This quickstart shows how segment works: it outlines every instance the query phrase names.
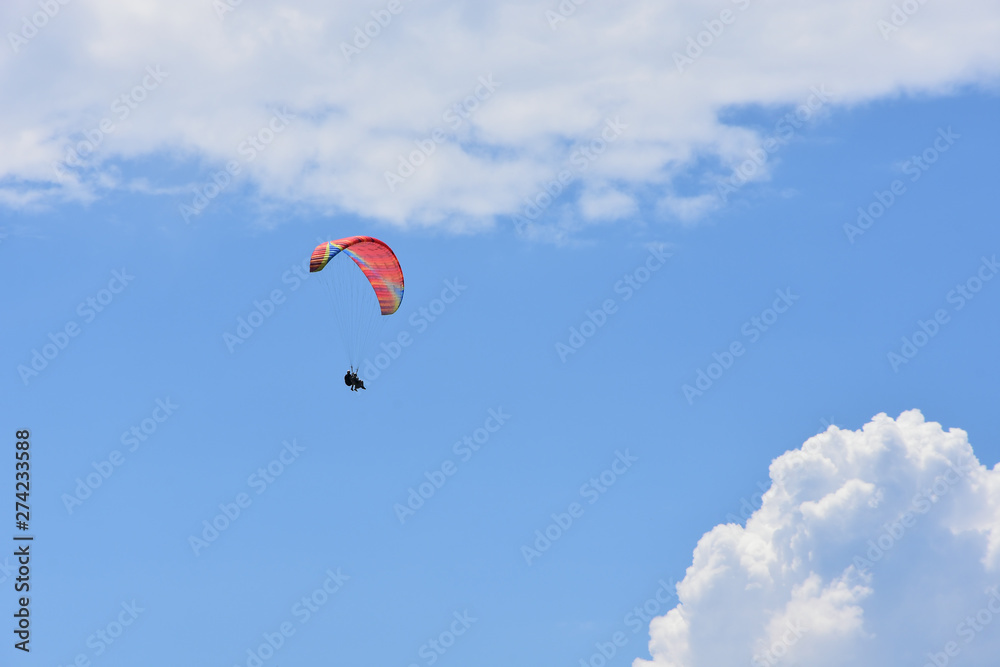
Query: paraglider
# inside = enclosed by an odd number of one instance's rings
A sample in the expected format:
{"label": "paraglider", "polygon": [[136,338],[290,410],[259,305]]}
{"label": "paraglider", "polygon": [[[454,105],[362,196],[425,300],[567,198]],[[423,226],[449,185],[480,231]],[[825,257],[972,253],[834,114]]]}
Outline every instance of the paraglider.
{"label": "paraglider", "polygon": [[[368,236],[354,236],[319,244],[313,251],[310,262],[310,273],[322,272],[351,369],[345,375],[345,384],[355,391],[366,389],[355,368],[360,370],[361,358],[383,326],[384,317],[396,313],[401,303],[404,287],[403,275],[398,259],[390,247],[381,240]],[[344,260],[332,261],[341,252],[351,258],[352,262]]]}
{"label": "paraglider", "polygon": [[359,389],[366,389],[363,382],[359,378],[353,367],[345,374],[345,384],[349,386],[353,392]]}

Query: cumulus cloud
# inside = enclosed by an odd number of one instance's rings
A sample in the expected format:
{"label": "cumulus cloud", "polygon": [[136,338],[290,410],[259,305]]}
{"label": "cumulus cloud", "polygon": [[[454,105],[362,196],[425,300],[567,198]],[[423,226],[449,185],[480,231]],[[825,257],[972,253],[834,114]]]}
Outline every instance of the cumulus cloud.
{"label": "cumulus cloud", "polygon": [[964,431],[926,421],[915,409],[893,419],[881,413],[859,431],[841,430],[834,426],[774,460],[770,467],[772,484],[745,525],[719,525],[700,539],[685,577],[677,586],[679,605],[650,624],[650,660],[636,659],[633,667],[691,667],[729,665],[883,666],[888,665],[995,665],[1000,643],[1000,464],[989,469],[978,462]]}
{"label": "cumulus cloud", "polygon": [[[688,223],[713,209],[719,183],[766,179],[770,164],[753,164],[772,132],[724,121],[720,114],[740,104],[796,111],[778,136],[788,140],[825,109],[906,93],[945,94],[962,85],[993,83],[1000,67],[1000,17],[992,0],[907,1],[914,11],[893,17],[893,3],[886,1],[715,0],[703,2],[480,0],[370,0],[362,4],[317,0],[245,2],[234,0],[16,0],[0,7],[6,45],[0,49],[0,87],[7,92],[0,116],[0,206],[25,207],[56,201],[85,201],[146,177],[152,191],[167,192],[178,184],[149,166],[151,158],[201,170],[195,183],[202,195],[226,196],[226,164],[231,181],[251,185],[262,197],[358,214],[395,224],[477,230],[540,205],[537,220],[563,211],[544,202],[549,191],[584,224],[610,223],[637,214],[639,197],[666,193],[654,214]],[[674,194],[671,184],[694,167],[703,191]],[[269,128],[275,112],[293,117],[278,133]],[[201,210],[193,191],[176,202]],[[611,138],[608,122],[621,129]]]}

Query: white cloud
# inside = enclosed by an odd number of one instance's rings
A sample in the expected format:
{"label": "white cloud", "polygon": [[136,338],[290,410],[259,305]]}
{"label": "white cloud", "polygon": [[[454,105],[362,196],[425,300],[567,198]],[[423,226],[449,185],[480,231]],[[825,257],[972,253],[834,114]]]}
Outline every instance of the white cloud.
{"label": "white cloud", "polygon": [[677,585],[679,606],[651,622],[650,660],[636,659],[635,667],[708,667],[727,664],[838,666],[924,665],[933,658],[960,665],[995,665],[1000,642],[1000,465],[989,469],[977,462],[964,430],[944,430],[913,409],[894,420],[882,413],[857,432],[832,427],[772,461],[770,469],[772,485],[744,527],[734,524],[719,525],[700,539],[684,580]]}
{"label": "white cloud", "polygon": [[636,212],[636,203],[632,197],[618,190],[608,190],[595,188],[586,192],[580,197],[580,210],[585,219],[591,221],[614,220],[624,218]]}
{"label": "white cloud", "polygon": [[[391,15],[388,0],[361,4],[312,0],[240,3],[220,18],[216,9],[235,0],[100,0],[42,3],[60,8],[38,31],[25,28],[40,11],[38,2],[19,0],[0,7],[6,45],[0,49],[0,83],[8,102],[0,110],[0,204],[14,207],[45,200],[84,200],[148,174],[128,174],[111,180],[98,177],[112,162],[157,157],[195,161],[212,171],[239,160],[242,174],[266,197],[357,213],[401,225],[476,229],[523,209],[525,200],[569,167],[575,185],[562,198],[583,219],[613,220],[636,211],[628,202],[647,190],[669,192],[673,177],[696,164],[722,164],[721,177],[741,165],[768,134],[721,122],[718,113],[734,105],[797,106],[807,101],[812,86],[826,85],[833,98],[824,104],[847,105],[907,92],[946,93],[961,85],[994,82],[1000,65],[1000,17],[992,0],[927,2],[896,31],[883,37],[876,22],[891,19],[893,2],[760,0],[664,3],[629,0],[584,3],[553,29],[545,11],[557,11],[558,2],[401,0]],[[286,108],[297,118],[250,162],[240,151],[241,142],[265,128],[274,111]],[[392,192],[385,178],[439,127],[444,141]],[[687,222],[713,209],[704,192],[666,199],[658,212]],[[593,160],[571,163],[575,150],[597,146],[606,121],[618,117],[628,128]],[[101,140],[80,168],[57,177],[52,166],[87,137]],[[679,73],[674,53],[684,53],[690,37],[708,45]],[[366,27],[378,36],[346,58],[342,48]],[[141,90],[150,65],[168,74],[155,88]],[[470,107],[456,125],[455,104]],[[491,76],[496,84],[489,92],[480,81]],[[174,187],[177,183],[151,183],[153,189]],[[113,129],[98,133],[105,118]]]}
{"label": "white cloud", "polygon": [[659,200],[657,207],[660,211],[667,214],[675,220],[684,224],[694,223],[707,213],[718,208],[721,200],[714,194],[706,194],[689,197],[681,197],[670,194]]}

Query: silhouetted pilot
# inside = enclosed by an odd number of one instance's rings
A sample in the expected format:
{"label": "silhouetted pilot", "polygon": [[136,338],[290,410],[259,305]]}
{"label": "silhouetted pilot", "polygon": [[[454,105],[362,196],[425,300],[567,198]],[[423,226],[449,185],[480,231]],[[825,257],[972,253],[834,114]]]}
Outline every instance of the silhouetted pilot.
{"label": "silhouetted pilot", "polygon": [[345,376],[345,384],[351,388],[351,391],[356,391],[359,389],[366,389],[363,383],[359,378],[356,372],[354,372],[352,367]]}

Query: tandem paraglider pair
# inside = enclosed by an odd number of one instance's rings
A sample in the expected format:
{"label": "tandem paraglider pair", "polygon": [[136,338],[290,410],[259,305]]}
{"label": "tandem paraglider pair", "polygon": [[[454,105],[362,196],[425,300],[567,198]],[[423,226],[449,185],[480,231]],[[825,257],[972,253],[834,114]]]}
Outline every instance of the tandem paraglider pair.
{"label": "tandem paraglider pair", "polygon": [[362,380],[360,380],[357,374],[352,367],[345,375],[345,384],[351,388],[351,391],[356,391],[359,389],[366,389]]}
{"label": "tandem paraglider pair", "polygon": [[[366,236],[355,236],[322,243],[313,250],[310,262],[310,273],[320,272],[329,265],[324,276],[334,313],[351,367],[343,379],[351,391],[366,389],[355,368],[360,369],[361,358],[382,327],[383,317],[395,313],[401,304],[404,287],[403,275],[399,262],[391,248],[379,239]],[[330,262],[341,252],[350,257],[354,262]]]}

